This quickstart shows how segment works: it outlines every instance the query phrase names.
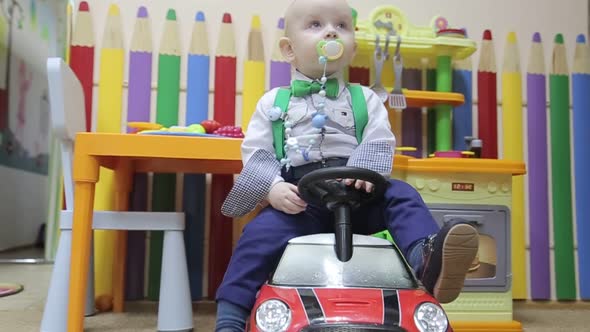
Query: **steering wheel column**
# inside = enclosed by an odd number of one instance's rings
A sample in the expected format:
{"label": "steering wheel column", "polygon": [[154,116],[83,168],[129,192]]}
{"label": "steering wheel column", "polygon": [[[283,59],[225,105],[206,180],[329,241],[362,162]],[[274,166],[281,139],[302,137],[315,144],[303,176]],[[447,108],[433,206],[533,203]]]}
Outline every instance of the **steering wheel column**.
{"label": "steering wheel column", "polygon": [[[325,206],[334,213],[335,217],[334,225],[335,233],[335,249],[337,257],[340,261],[345,262],[351,259],[353,252],[351,211],[378,198],[383,196],[387,182],[384,177],[373,171],[366,169],[344,166],[346,167],[333,167],[320,169],[307,174],[300,179],[298,186],[299,193],[306,202],[314,204],[318,206]],[[373,190],[368,193],[361,189],[357,189],[352,186],[347,186],[340,179],[347,179],[347,178],[366,181],[374,184]]]}

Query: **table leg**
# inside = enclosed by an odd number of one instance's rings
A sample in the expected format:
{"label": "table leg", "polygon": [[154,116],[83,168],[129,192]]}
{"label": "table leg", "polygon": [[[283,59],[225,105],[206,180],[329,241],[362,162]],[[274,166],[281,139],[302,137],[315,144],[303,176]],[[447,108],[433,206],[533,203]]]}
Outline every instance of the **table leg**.
{"label": "table leg", "polygon": [[92,233],[93,207],[95,188],[95,182],[86,181],[88,182],[75,182],[74,189],[75,194],[74,203],[73,220],[72,243],[68,309],[68,332],[83,332],[84,320],[85,300],[88,278],[88,274],[90,258],[90,249]]}
{"label": "table leg", "polygon": [[[119,313],[124,311],[125,289],[126,260],[127,252],[127,230],[117,230],[116,235],[112,278],[113,286],[113,312]],[[132,174],[129,164],[121,164],[115,171],[115,211],[128,211],[129,205],[129,199],[131,190]]]}

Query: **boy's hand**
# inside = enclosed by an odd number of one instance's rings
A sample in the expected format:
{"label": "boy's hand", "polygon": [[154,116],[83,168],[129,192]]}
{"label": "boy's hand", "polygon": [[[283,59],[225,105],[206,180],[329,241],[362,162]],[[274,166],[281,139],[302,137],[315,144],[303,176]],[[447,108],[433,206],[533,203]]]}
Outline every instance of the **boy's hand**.
{"label": "boy's hand", "polygon": [[300,198],[298,194],[298,190],[297,186],[287,182],[279,182],[272,187],[268,195],[268,200],[272,207],[280,211],[284,212],[288,214],[297,214],[305,210],[308,204]]}
{"label": "boy's hand", "polygon": [[362,188],[368,193],[372,192],[374,185],[370,182],[365,181],[361,180],[349,179],[345,179],[344,182],[347,185],[352,185],[354,182],[354,185],[356,189],[360,189]]}

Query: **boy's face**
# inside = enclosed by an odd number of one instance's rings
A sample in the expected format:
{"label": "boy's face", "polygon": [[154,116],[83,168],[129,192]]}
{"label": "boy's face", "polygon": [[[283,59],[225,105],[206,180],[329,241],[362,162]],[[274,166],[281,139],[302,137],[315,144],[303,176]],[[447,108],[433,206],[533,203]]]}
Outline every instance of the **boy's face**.
{"label": "boy's face", "polygon": [[308,77],[316,79],[322,77],[324,66],[318,62],[319,55],[315,46],[322,40],[341,40],[344,46],[343,54],[339,59],[327,62],[326,75],[328,76],[348,66],[354,56],[356,49],[356,45],[354,37],[354,29],[351,9],[344,0],[296,0],[289,8],[285,16],[286,24],[286,36],[280,40],[280,47],[284,57],[298,70]]}

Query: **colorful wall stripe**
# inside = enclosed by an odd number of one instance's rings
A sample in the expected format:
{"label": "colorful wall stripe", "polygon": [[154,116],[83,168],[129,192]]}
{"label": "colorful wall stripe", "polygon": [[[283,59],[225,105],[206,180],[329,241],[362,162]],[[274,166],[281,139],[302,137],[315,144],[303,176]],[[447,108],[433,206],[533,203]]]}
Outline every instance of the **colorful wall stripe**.
{"label": "colorful wall stripe", "polygon": [[[232,252],[232,219],[221,215],[221,206],[233,185],[233,175],[213,175],[211,182],[211,207],[209,249],[210,255],[214,255],[215,259],[209,260],[209,277],[208,294],[209,298],[214,298],[217,289],[222,280]],[[236,76],[237,62],[235,48],[235,40],[231,14],[225,13],[222,20],[215,58],[215,75],[214,112],[214,119],[224,125],[235,125],[236,93]]]}
{"label": "colorful wall stripe", "polygon": [[550,267],[549,214],[548,156],[547,123],[547,107],[545,59],[540,34],[535,32],[532,41],[527,72],[527,133],[528,155],[527,167],[528,173],[528,194],[530,265],[530,299],[547,300],[551,297]]}
{"label": "colorful wall stripe", "polygon": [[[203,296],[204,251],[205,213],[206,178],[205,174],[184,174],[183,187],[183,211],[185,215],[185,244],[191,294],[192,300],[200,300]],[[196,124],[208,119],[209,101],[209,83],[210,65],[209,46],[207,34],[205,14],[200,10],[195,17],[188,56],[187,91],[185,125]]]}
{"label": "colorful wall stripe", "polygon": [[[161,40],[158,58],[158,83],[156,113],[156,122],[167,127],[178,125],[180,82],[180,67],[181,61],[179,31],[175,10],[169,9],[166,16],[165,25]],[[152,210],[163,212],[175,211],[176,181],[176,174],[154,174],[153,181]],[[159,297],[162,258],[163,231],[150,231],[150,253],[149,270],[148,299],[156,301]]]}
{"label": "colorful wall stripe", "polygon": [[[129,64],[127,122],[150,122],[151,98],[152,66],[152,42],[151,23],[146,6],[138,7],[129,53]],[[125,299],[130,300],[142,299],[144,294],[144,279],[146,243],[146,231],[129,231],[127,242],[127,265],[125,281]],[[130,209],[136,211],[146,211],[148,207],[148,183],[147,174],[135,174],[132,195],[130,202]]]}
{"label": "colorful wall stripe", "polygon": [[590,153],[590,131],[587,127],[590,123],[590,48],[584,35],[578,35],[577,39],[572,74],[573,110],[573,125],[575,181],[575,204],[577,233],[579,285],[581,299],[590,300],[590,245],[588,241],[590,237],[590,206],[588,202],[590,195]]}
{"label": "colorful wall stripe", "polygon": [[[524,161],[522,87],[522,82],[519,53],[515,32],[510,32],[507,37],[502,72],[502,119],[503,145],[503,159],[518,161]],[[524,194],[524,176],[513,177],[512,185],[511,230],[512,243],[511,247],[512,251],[513,298],[526,299],[526,292],[525,235]]]}
{"label": "colorful wall stripe", "polygon": [[[109,8],[103,37],[102,48],[100,52],[100,67],[98,87],[98,102],[96,132],[120,132],[123,102],[123,85],[125,54],[123,46],[121,20],[119,7],[113,4]],[[113,275],[114,251],[116,240],[116,231],[97,230],[94,237],[95,243],[95,294],[98,298],[103,295],[113,295]],[[94,210],[112,210],[114,206],[114,179],[113,172],[101,167],[100,174],[100,179],[96,186]]]}
{"label": "colorful wall stripe", "polygon": [[464,137],[473,136],[473,72],[472,55],[462,60],[453,61],[453,92],[459,93],[463,94],[465,100],[463,104],[453,108],[452,118],[453,150],[460,151],[469,150]]}
{"label": "colorful wall stripe", "polygon": [[555,38],[552,66],[549,80],[550,102],[551,158],[552,197],[553,215],[554,262],[557,300],[576,300],[576,291],[573,238],[573,213],[571,182],[570,124],[569,106],[570,96],[568,68],[564,40],[562,34],[557,34]]}

